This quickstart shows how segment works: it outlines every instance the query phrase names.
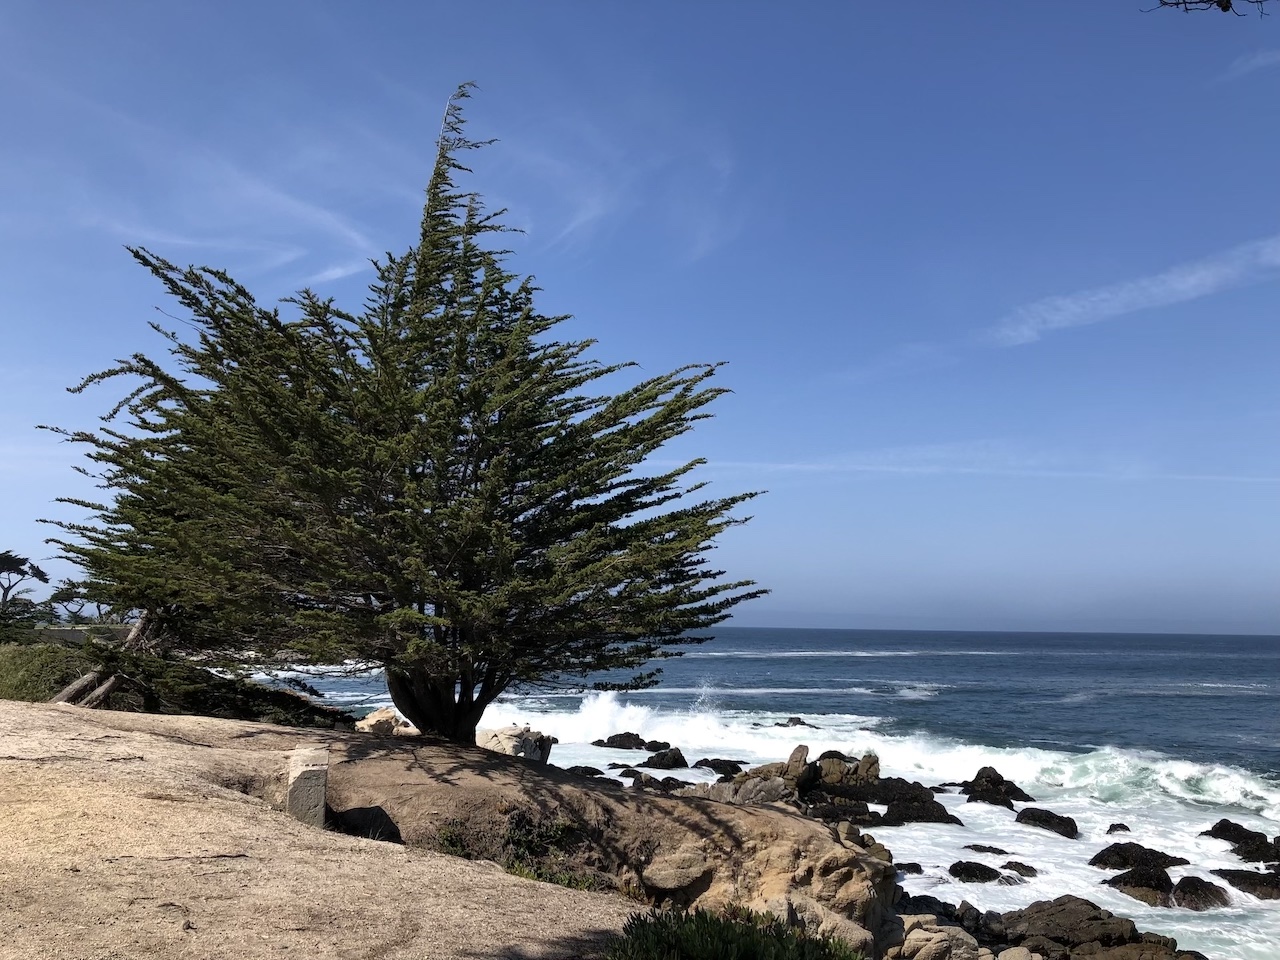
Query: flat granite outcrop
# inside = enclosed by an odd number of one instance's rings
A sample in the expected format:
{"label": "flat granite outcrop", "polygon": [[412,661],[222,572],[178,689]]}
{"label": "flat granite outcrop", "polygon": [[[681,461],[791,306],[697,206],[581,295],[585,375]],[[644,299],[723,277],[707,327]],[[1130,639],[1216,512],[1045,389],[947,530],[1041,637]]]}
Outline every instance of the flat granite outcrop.
{"label": "flat granite outcrop", "polygon": [[[193,717],[157,716],[0,701],[0,912],[7,920],[0,957],[49,958],[360,957],[590,957],[645,901],[714,907],[734,902],[788,917],[811,930],[838,935],[879,953],[878,936],[893,928],[894,867],[829,827],[789,810],[668,797],[593,780],[521,759],[426,738],[311,730]],[[632,895],[585,892],[518,878],[491,864],[432,852],[468,830],[479,836],[512,823],[557,825],[568,865],[610,879]],[[327,793],[330,820],[402,844],[306,827],[283,812],[290,758],[299,747],[328,748]]]}
{"label": "flat granite outcrop", "polygon": [[0,701],[0,917],[4,918],[0,958],[30,960],[178,960],[257,960],[294,956],[318,960],[345,958],[557,958],[599,956],[606,940],[639,905],[614,894],[577,891],[514,877],[497,867],[419,849],[306,827],[272,804],[282,804],[290,755],[300,743],[330,746],[362,736],[193,717],[157,716]]}

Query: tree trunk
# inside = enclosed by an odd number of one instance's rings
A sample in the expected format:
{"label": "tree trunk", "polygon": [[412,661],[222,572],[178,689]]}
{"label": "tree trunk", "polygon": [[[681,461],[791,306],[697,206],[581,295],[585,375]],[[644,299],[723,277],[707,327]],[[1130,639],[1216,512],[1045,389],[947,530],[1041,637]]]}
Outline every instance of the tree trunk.
{"label": "tree trunk", "polygon": [[50,699],[49,703],[59,703],[63,702],[74,703],[99,685],[101,678],[101,673],[100,669],[91,672],[68,685],[61,691]]}
{"label": "tree trunk", "polygon": [[138,619],[132,627],[122,645],[125,650],[136,650],[143,649],[148,643],[147,634],[150,628],[152,619],[150,610],[143,610]]}
{"label": "tree trunk", "polygon": [[396,708],[421,732],[434,734],[457,743],[474,746],[475,734],[486,704],[459,704],[455,695],[456,682],[449,678],[438,678],[418,669],[389,667],[385,670],[389,694]]}
{"label": "tree trunk", "polygon": [[77,704],[86,708],[96,708],[106,701],[109,696],[123,683],[123,678],[118,674],[113,674]]}

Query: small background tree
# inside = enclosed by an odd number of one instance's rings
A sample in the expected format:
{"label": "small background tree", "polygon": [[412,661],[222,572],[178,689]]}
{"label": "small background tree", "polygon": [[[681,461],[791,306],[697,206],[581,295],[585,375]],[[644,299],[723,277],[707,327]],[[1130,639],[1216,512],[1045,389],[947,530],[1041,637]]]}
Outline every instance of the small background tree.
{"label": "small background tree", "polygon": [[27,558],[8,550],[0,551],[0,641],[16,631],[24,632],[35,626],[41,618],[44,608],[29,598],[33,588],[23,585],[34,583],[47,584],[50,578],[40,567]]}
{"label": "small background tree", "polygon": [[463,136],[462,87],[449,104],[416,244],[380,262],[363,311],[351,314],[306,290],[286,302],[292,317],[259,306],[249,292],[219,270],[178,267],[144,249],[131,251],[181,305],[195,337],[154,327],[168,339],[172,368],[137,354],[74,389],[125,376],[138,383],[108,415],[101,431],[65,434],[84,445],[111,502],[71,500],[94,514],[87,524],[63,524],[62,552],[85,569],[84,596],[112,607],[143,610],[136,640],[151,648],[243,665],[282,656],[295,661],[379,663],[396,706],[420,729],[468,743],[485,708],[504,690],[581,679],[602,669],[627,671],[614,688],[652,684],[657,672],[639,670],[726,617],[731,607],[761,593],[750,580],[729,581],[707,561],[717,535],[746,519],[733,514],[753,493],[697,500],[696,459],[673,468],[655,468],[650,454],[694,425],[723,389],[711,386],[716,364],[684,366],[612,393],[598,392],[597,381],[622,375],[631,365],[604,365],[587,357],[591,341],[557,342],[553,331],[564,318],[538,313],[533,282],[504,268],[505,253],[484,243],[504,229],[475,194],[456,188],[462,152],[481,146]]}

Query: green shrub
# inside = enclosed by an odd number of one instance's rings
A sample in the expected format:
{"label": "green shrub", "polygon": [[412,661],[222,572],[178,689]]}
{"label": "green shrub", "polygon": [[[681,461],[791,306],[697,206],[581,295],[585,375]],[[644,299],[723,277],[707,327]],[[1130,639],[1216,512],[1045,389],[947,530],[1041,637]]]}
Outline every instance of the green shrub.
{"label": "green shrub", "polygon": [[318,705],[293,692],[239,679],[220,676],[195,664],[166,660],[150,655],[125,652],[91,642],[79,647],[45,644],[0,644],[0,699],[46,701],[76,679],[98,668],[122,674],[127,680],[104,704],[114,710],[168,714],[190,714],[229,719],[250,720],[296,726],[330,728],[353,719],[343,712]]}
{"label": "green shrub", "polygon": [[91,671],[98,663],[91,654],[83,650],[51,645],[42,645],[23,643],[0,643],[0,699],[31,701],[43,701],[49,699],[73,681]]}
{"label": "green shrub", "polygon": [[622,937],[611,946],[607,960],[863,960],[863,955],[841,941],[810,936],[769,914],[757,914],[741,908],[731,908],[719,915],[700,908],[692,911],[674,910],[632,915],[625,924]]}

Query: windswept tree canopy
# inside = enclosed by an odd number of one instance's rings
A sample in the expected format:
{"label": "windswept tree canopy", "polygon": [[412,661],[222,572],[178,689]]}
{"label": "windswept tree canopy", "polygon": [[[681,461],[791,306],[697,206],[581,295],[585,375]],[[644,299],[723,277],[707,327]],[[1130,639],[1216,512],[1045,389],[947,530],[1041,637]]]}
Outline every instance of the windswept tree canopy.
{"label": "windswept tree canopy", "polygon": [[629,686],[654,682],[640,667],[727,616],[732,606],[761,593],[750,580],[729,581],[707,562],[717,534],[746,520],[734,512],[755,493],[701,499],[691,476],[700,459],[669,468],[650,461],[653,453],[700,421],[723,388],[711,386],[716,364],[691,365],[605,393],[599,381],[627,377],[632,365],[605,365],[588,357],[591,341],[555,341],[559,317],[538,313],[533,282],[506,270],[506,253],[485,243],[504,229],[476,195],[456,187],[463,152],[479,146],[463,134],[462,87],[449,104],[416,244],[379,263],[363,309],[352,313],[308,291],[269,309],[221,270],[178,267],[144,249],[130,251],[176,300],[192,335],[152,326],[169,341],[167,362],[136,354],[74,389],[126,377],[135,384],[97,432],[65,434],[85,446],[108,498],[103,504],[72,500],[93,514],[86,524],[60,524],[62,553],[83,567],[85,596],[112,606],[144,611],[140,635],[152,645],[244,662],[279,655],[312,662],[371,661],[385,666],[390,695],[418,728],[468,742],[485,707],[508,688],[568,680],[606,669],[628,670]]}

